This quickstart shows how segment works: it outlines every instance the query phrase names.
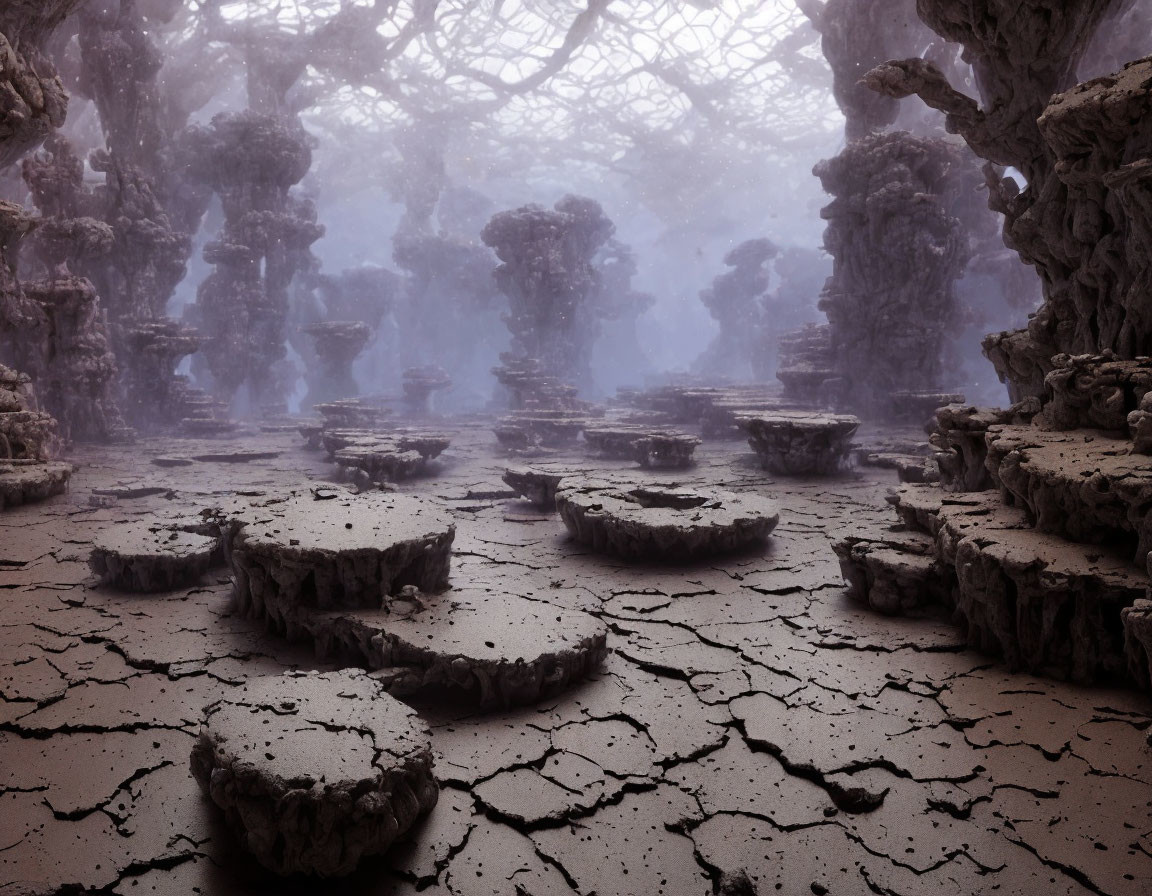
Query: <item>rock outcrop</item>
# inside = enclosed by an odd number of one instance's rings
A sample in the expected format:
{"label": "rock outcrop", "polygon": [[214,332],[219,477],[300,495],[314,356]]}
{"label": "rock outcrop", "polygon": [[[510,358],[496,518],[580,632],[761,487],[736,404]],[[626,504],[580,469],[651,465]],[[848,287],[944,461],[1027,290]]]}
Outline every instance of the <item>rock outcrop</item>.
{"label": "rock outcrop", "polygon": [[572,477],[562,482],[556,494],[556,506],[571,536],[596,551],[632,560],[659,559],[667,561],[684,562],[762,545],[780,520],[779,508],[772,500],[753,494],[740,495],[720,490],[682,488],[677,486],[620,484]]}
{"label": "rock outcrop", "polygon": [[738,417],[738,423],[748,435],[749,444],[759,457],[764,468],[770,472],[782,475],[832,475],[845,469],[850,459],[851,439],[861,422],[856,416],[797,412],[780,412],[768,414]]}
{"label": "rock outcrop", "polygon": [[203,790],[222,811],[228,825],[243,847],[267,868],[281,875],[300,873],[330,877],[350,874],[364,857],[382,854],[438,801],[438,787],[433,776],[433,759],[428,730],[411,709],[388,695],[382,684],[360,670],[323,673],[296,673],[252,679],[238,691],[208,706],[191,758],[192,773]]}

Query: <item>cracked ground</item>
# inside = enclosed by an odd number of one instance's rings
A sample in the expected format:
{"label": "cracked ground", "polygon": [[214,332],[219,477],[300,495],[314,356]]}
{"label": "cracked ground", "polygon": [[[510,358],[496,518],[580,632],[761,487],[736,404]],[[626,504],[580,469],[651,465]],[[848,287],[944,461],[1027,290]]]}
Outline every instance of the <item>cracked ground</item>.
{"label": "cracked ground", "polygon": [[[600,675],[541,705],[480,714],[460,702],[410,700],[431,729],[441,800],[405,841],[343,882],[277,881],[240,853],[189,773],[189,754],[205,707],[253,676],[323,668],[308,643],[291,644],[230,613],[227,569],[215,569],[201,586],[160,595],[126,595],[96,587],[86,559],[100,529],[142,519],[188,515],[239,492],[255,499],[331,485],[332,466],[290,434],[262,435],[237,443],[146,440],[129,449],[84,449],[69,495],[0,514],[0,893],[226,893],[691,895],[718,893],[724,881],[744,871],[759,894],[1146,894],[1152,890],[1152,755],[1148,698],[1132,691],[1083,688],[1011,673],[993,659],[971,652],[948,621],[882,618],[847,599],[831,543],[869,523],[892,522],[883,498],[895,475],[878,469],[826,480],[770,479],[740,443],[705,442],[697,468],[675,477],[568,454],[552,458],[576,469],[626,471],[638,481],[679,481],[771,495],[782,505],[781,523],[764,550],[681,567],[630,564],[593,554],[568,539],[558,516],[539,512],[507,491],[490,430],[464,427],[431,475],[399,489],[441,499],[457,518],[452,580],[597,614],[608,626],[610,655]],[[151,462],[175,455],[227,455],[231,447],[275,454],[240,464],[217,459],[170,467]]]}

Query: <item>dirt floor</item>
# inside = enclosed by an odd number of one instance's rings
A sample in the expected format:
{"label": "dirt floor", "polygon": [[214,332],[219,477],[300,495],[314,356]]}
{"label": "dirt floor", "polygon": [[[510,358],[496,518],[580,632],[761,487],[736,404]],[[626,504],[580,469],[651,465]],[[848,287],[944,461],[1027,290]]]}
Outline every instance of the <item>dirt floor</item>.
{"label": "dirt floor", "polygon": [[[276,881],[240,853],[189,773],[189,754],[205,705],[252,676],[325,666],[307,644],[289,644],[230,612],[228,569],[216,568],[201,587],[160,595],[124,595],[96,587],[86,559],[100,529],[155,515],[193,514],[232,494],[274,497],[330,483],[333,467],[289,433],[222,442],[142,441],[134,446],[82,450],[69,494],[0,515],[0,893],[51,893],[62,888],[118,893],[568,894],[691,896],[716,892],[722,875],[745,870],[764,894],[1146,894],[1152,891],[1152,748],[1147,744],[1152,703],[1136,692],[1081,688],[1009,673],[992,659],[970,652],[948,622],[883,618],[847,599],[831,542],[861,525],[892,520],[883,497],[896,475],[878,469],[819,481],[768,478],[740,442],[705,442],[698,467],[679,477],[588,459],[575,450],[552,459],[590,470],[626,470],[639,481],[674,479],[772,495],[781,504],[781,521],[766,550],[683,567],[621,563],[570,542],[559,519],[511,497],[491,431],[479,421],[461,429],[430,475],[399,488],[445,501],[457,520],[452,580],[593,613],[608,624],[610,654],[601,675],[540,706],[479,714],[457,701],[412,701],[433,732],[440,803],[404,843],[342,882]],[[154,457],[226,454],[232,449],[280,452],[272,459],[159,466]]]}

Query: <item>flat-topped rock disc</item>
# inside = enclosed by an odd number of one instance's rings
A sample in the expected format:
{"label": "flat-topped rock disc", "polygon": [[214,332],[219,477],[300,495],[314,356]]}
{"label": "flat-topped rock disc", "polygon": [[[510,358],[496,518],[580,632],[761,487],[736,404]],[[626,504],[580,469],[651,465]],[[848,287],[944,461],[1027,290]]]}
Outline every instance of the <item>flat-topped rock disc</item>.
{"label": "flat-topped rock disc", "polygon": [[637,425],[585,427],[583,437],[589,448],[594,454],[602,458],[634,460],[645,467],[681,468],[691,466],[693,453],[701,440],[689,434]]}
{"label": "flat-topped rock disc", "polygon": [[754,494],[738,494],[714,489],[691,489],[674,486],[613,484],[570,479],[561,484],[556,497],[557,507],[571,536],[595,550],[629,559],[660,558],[668,560],[688,560],[747,548],[764,541],[779,522],[779,509],[773,500]]}
{"label": "flat-topped rock disc", "polygon": [[30,463],[15,462],[7,463],[0,461],[0,510],[9,507],[15,507],[44,500],[66,491],[73,469],[71,464],[53,461]]}
{"label": "flat-topped rock disc", "polygon": [[411,710],[387,694],[382,684],[360,670],[255,678],[209,707],[191,755],[192,772],[203,790],[223,810],[228,825],[259,862],[278,874],[303,873],[333,876],[352,873],[363,856],[382,853],[422,815],[434,806],[438,795],[428,731]]}
{"label": "flat-topped rock disc", "polygon": [[298,497],[246,514],[231,544],[231,563],[235,580],[234,590],[239,610],[265,616],[264,604],[332,609],[380,608],[389,596],[410,585],[429,593],[447,588],[455,526],[447,510],[429,501],[403,494],[319,501]]}
{"label": "flat-topped rock disc", "polygon": [[770,413],[738,416],[738,424],[748,433],[750,445],[760,458],[762,465],[770,472],[780,475],[826,475],[835,473],[846,465],[851,447],[850,440],[861,423],[855,416],[845,415],[779,411]]}
{"label": "flat-topped rock disc", "polygon": [[211,566],[218,544],[217,537],[183,530],[177,527],[142,522],[106,528],[98,534],[89,557],[89,566],[103,584],[129,591],[142,592],[162,592],[196,584]]}
{"label": "flat-topped rock disc", "polygon": [[528,704],[558,693],[598,669],[606,654],[606,626],[592,615],[559,607],[541,600],[504,593],[469,589],[449,591],[439,595],[404,594],[383,609],[316,612],[289,606],[268,608],[271,613],[283,614],[286,628],[312,640],[320,656],[345,659],[375,670],[390,692],[399,696],[446,689],[465,694],[482,707]]}

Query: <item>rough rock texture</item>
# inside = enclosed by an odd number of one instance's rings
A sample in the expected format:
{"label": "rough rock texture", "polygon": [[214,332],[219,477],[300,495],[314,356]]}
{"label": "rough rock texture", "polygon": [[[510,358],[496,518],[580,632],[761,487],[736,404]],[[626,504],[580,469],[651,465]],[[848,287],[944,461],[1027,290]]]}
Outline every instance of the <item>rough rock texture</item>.
{"label": "rough rock texture", "polygon": [[514,411],[535,409],[554,410],[577,410],[585,405],[576,398],[577,387],[561,381],[558,377],[549,374],[544,364],[539,359],[518,357],[508,352],[500,356],[501,364],[491,370],[507,394],[508,407]]}
{"label": "rough rock texture", "polygon": [[840,563],[841,571],[853,597],[873,609],[887,615],[914,616],[952,606],[952,587],[947,570],[934,556],[934,542],[927,535],[900,528],[850,535],[833,546]]}
{"label": "rough rock texture", "polygon": [[959,312],[954,283],[963,274],[969,251],[961,220],[955,217],[953,207],[961,190],[959,150],[940,139],[899,132],[865,137],[850,142],[839,156],[819,164],[814,171],[834,200],[821,213],[828,222],[824,246],[834,257],[834,270],[819,303],[831,326],[831,342],[840,378],[839,406],[881,419],[891,413],[893,394],[914,385],[925,391],[938,391],[944,384],[943,353],[946,337]]}
{"label": "rough rock texture", "polygon": [[987,451],[986,437],[990,427],[1010,422],[1013,416],[1012,411],[959,405],[950,405],[937,409],[935,427],[930,436],[931,445],[936,449],[935,460],[939,467],[941,484],[946,491],[967,492],[981,491],[995,487],[991,475],[986,465]]}
{"label": "rough rock texture", "polygon": [[0,459],[0,510],[38,502],[65,492],[74,469],[70,463],[56,461],[30,463],[24,462],[6,462]]}
{"label": "rough rock texture", "polygon": [[643,468],[668,469],[683,469],[692,466],[694,453],[701,440],[684,433],[666,432],[646,433],[634,443],[634,458]]}
{"label": "rough rock texture", "polygon": [[191,387],[186,376],[174,373],[181,360],[199,349],[201,342],[197,331],[175,320],[160,319],[135,322],[122,333],[123,351],[118,353],[118,361],[123,358],[124,410],[126,418],[136,430],[153,432],[187,418],[194,418],[204,410],[200,403],[209,398],[201,390]]}
{"label": "rough rock texture", "polygon": [[615,555],[629,560],[652,559],[687,561],[749,548],[763,543],[780,521],[779,509],[772,500],[753,495],[740,495],[718,490],[697,490],[675,486],[618,484],[570,479],[561,483],[556,494],[556,506],[571,536],[596,551]]}
{"label": "rough rock texture", "polygon": [[1123,609],[1121,613],[1124,630],[1124,650],[1128,665],[1128,674],[1145,689],[1152,687],[1152,599],[1138,599],[1130,606]]}
{"label": "rough rock texture", "polygon": [[310,201],[296,199],[289,192],[306,174],[312,162],[309,138],[297,122],[277,115],[250,111],[217,114],[208,126],[196,126],[189,130],[186,149],[189,177],[208,186],[220,197],[225,216],[224,230],[204,250],[205,260],[216,268],[199,287],[195,309],[205,341],[201,350],[210,370],[215,396],[230,403],[241,386],[248,385],[252,407],[283,401],[289,384],[278,380],[273,367],[285,357],[290,285],[295,274],[305,266],[310,246],[323,234]]}
{"label": "rough rock texture", "polygon": [[445,687],[469,694],[478,706],[530,703],[572,685],[597,669],[604,656],[604,626],[583,612],[542,613],[529,598],[458,590],[436,596],[446,588],[454,528],[441,508],[411,496],[370,499],[294,500],[238,514],[240,528],[229,538],[229,559],[234,575],[234,598],[239,612],[263,619],[269,628],[294,640],[310,640],[321,657],[340,656],[375,670],[391,692],[404,694]]}
{"label": "rough rock texture", "polygon": [[899,49],[923,40],[926,30],[916,16],[914,5],[906,0],[894,0],[882,8],[846,0],[802,0],[798,5],[821,37],[821,49],[832,70],[834,98],[845,117],[845,136],[850,141],[861,139],[884,129],[896,122],[901,110],[899,104],[892,98],[870,91],[860,80],[860,74],[892,57]]}
{"label": "rough rock texture", "polygon": [[242,518],[243,527],[232,539],[230,556],[234,579],[234,595],[239,611],[261,617],[284,606],[332,609],[380,608],[405,585],[432,593],[447,587],[455,527],[440,508],[426,500],[403,496],[321,501],[295,498]]}
{"label": "rough rock texture", "polygon": [[[997,218],[981,195],[983,179],[976,159],[947,136],[938,119],[915,104],[901,104],[892,96],[874,90],[862,74],[894,57],[914,55],[930,61],[959,80],[968,77],[970,70],[958,47],[933,34],[917,15],[923,5],[911,0],[895,0],[879,5],[846,0],[800,0],[798,5],[821,35],[821,48],[833,73],[833,95],[845,119],[846,146],[839,156],[817,166],[816,173],[836,200],[823,212],[829,220],[825,243],[835,263],[820,303],[831,324],[835,376],[828,379],[829,398],[836,407],[882,419],[890,413],[910,410],[906,404],[890,405],[887,393],[911,388],[932,391],[961,382],[983,383],[981,375],[968,369],[970,339],[990,329],[1020,324],[1038,300],[1039,287],[1032,272],[1002,245]],[[888,338],[898,340],[899,351],[876,351]],[[932,408],[926,408],[919,422],[928,419]]]}
{"label": "rough rock texture", "polygon": [[1130,443],[1102,430],[1079,430],[1073,433],[1049,433],[1032,427],[998,426],[988,432],[986,465],[993,482],[1008,502],[1025,510],[1038,530],[1082,543],[1101,544],[1132,552],[1140,564],[1152,548],[1152,517],[1147,512],[1152,503],[1152,463],[1145,455],[1131,454]]}
{"label": "rough rock texture", "polygon": [[57,423],[49,414],[35,409],[36,403],[29,376],[0,364],[0,453],[0,460],[45,461],[53,457],[62,446]]}
{"label": "rough rock texture", "polygon": [[992,491],[950,496],[931,486],[907,486],[892,499],[903,524],[933,536],[935,562],[953,584],[951,602],[970,646],[1003,657],[1011,668],[1084,683],[1126,680],[1128,673],[1122,611],[1146,595],[1147,584],[1142,574],[1122,554],[1107,548],[1076,544],[1033,528],[1025,511],[1003,505],[998,493]]}
{"label": "rough rock texture", "polygon": [[165,592],[197,584],[212,564],[218,549],[218,538],[158,523],[139,522],[109,529],[96,540],[89,556],[89,566],[102,584],[126,591],[143,592]]}
{"label": "rough rock texture", "polygon": [[1022,512],[1001,506],[996,493],[980,493],[985,496],[982,506],[960,510],[947,508],[941,511],[941,532],[936,535],[943,560],[957,569],[957,613],[965,620],[969,644],[1003,656],[1011,667],[1081,682],[1117,680],[1125,675],[1121,610],[1146,594],[1146,580],[1123,556],[1096,548],[1078,546],[1033,530]]}
{"label": "rough rock texture", "polygon": [[[684,484],[771,497],[788,508],[765,550],[717,557],[689,566],[614,562],[565,537],[556,519],[509,498],[487,424],[464,420],[452,444],[458,460],[437,479],[405,488],[444,501],[456,522],[452,580],[470,586],[460,597],[522,595],[502,605],[513,619],[582,610],[607,628],[605,664],[576,687],[534,705],[494,712],[432,691],[410,697],[429,726],[441,801],[418,828],[335,887],[349,896],[392,894],[649,894],[713,896],[721,875],[744,871],[759,893],[890,893],[971,896],[975,893],[1144,896],[1152,867],[1148,843],[1148,696],[1130,689],[1083,687],[1011,672],[995,659],[966,648],[962,631],[932,618],[882,617],[846,596],[832,543],[892,523],[883,495],[895,484],[893,472],[865,467],[853,478],[766,480],[737,442],[705,442]],[[241,693],[245,682],[291,669],[333,668],[329,662],[227,608],[230,586],[221,575],[157,601],[96,587],[85,559],[99,532],[143,516],[195,515],[207,503],[241,492],[240,503],[260,505],[294,489],[341,496],[324,455],[302,451],[294,433],[254,433],[236,447],[281,456],[244,463],[157,467],[151,460],[221,451],[222,445],[142,437],[131,453],[101,445],[79,446],[71,491],[43,504],[0,513],[0,588],[6,612],[0,631],[0,882],[21,881],[29,892],[202,893],[222,896],[325,888],[322,882],[280,880],[244,854],[189,775],[188,758],[206,704]],[[87,503],[92,491],[133,484],[163,485],[166,491],[95,509]],[[556,467],[595,473],[576,446],[557,455]],[[532,655],[554,650],[551,625]]]}
{"label": "rough rock texture", "polygon": [[57,74],[46,47],[54,31],[82,4],[77,0],[10,0],[0,11],[0,113],[0,169],[5,168],[39,145],[47,136],[64,123],[68,106],[68,96]]}
{"label": "rough rock texture", "polygon": [[425,472],[429,463],[450,446],[450,437],[431,433],[399,433],[388,435],[338,430],[322,434],[321,441],[335,463],[347,470],[357,471],[369,482],[399,481]]}
{"label": "rough rock texture", "polygon": [[[1114,431],[1125,435],[1140,428],[1143,418],[1139,409],[1152,388],[1152,360],[1145,358],[1124,361],[1110,351],[1100,355],[1056,356],[1050,360],[1054,368],[1045,378],[1045,394],[1043,408],[1037,419],[1037,424],[1047,429],[1068,430],[1083,428]],[[1130,423],[1131,413],[1138,415]]]}
{"label": "rough rock texture", "polygon": [[489,593],[472,589],[450,591],[431,596],[406,587],[379,609],[312,611],[286,599],[284,593],[268,594],[263,609],[274,626],[294,640],[311,642],[319,658],[363,665],[395,696],[447,692],[464,696],[477,708],[494,709],[533,703],[559,694],[598,671],[606,654],[604,625],[584,612],[543,607],[529,596]]}
{"label": "rough rock texture", "polygon": [[516,493],[543,510],[552,511],[556,510],[556,493],[560,484],[566,476],[571,475],[571,471],[557,471],[528,467],[511,467],[504,471],[502,478]]}
{"label": "rough rock texture", "polygon": [[938,409],[945,406],[964,403],[965,397],[960,393],[899,390],[892,393],[890,397],[890,405],[886,417],[894,423],[919,425],[930,424]]}
{"label": "rough rock texture", "polygon": [[[1140,114],[1152,97],[1146,81],[1150,62],[1143,59],[1116,75],[1073,87],[1076,69],[1103,18],[1120,5],[1112,0],[1078,0],[1072,3],[1036,2],[1024,7],[1006,0],[966,0],[962,3],[920,2],[921,17],[939,34],[962,45],[976,75],[982,103],[954,89],[937,66],[920,58],[888,63],[868,74],[869,85],[897,98],[917,93],[927,104],[945,113],[949,131],[960,134],[977,154],[991,162],[985,173],[993,192],[991,205],[1005,215],[1005,241],[1036,268],[1044,284],[1044,305],[1025,330],[989,336],[984,348],[1016,399],[1040,393],[1053,356],[1114,350],[1122,358],[1148,353],[1152,331],[1146,324],[1138,287],[1146,267],[1147,217],[1139,210],[1150,116]],[[1013,166],[1022,173],[1026,188],[1003,176],[993,166]]]}
{"label": "rough rock texture", "polygon": [[744,389],[725,389],[701,398],[702,408],[699,419],[701,436],[706,439],[730,439],[739,440],[747,438],[739,420],[746,415],[768,414],[795,409],[796,405],[789,403],[773,392],[749,387]]}
{"label": "rough rock texture", "polygon": [[0,510],[42,500],[61,493],[66,489],[73,469],[70,464],[51,461],[62,445],[56,420],[49,414],[35,410],[35,400],[28,377],[0,364]]}
{"label": "rough rock texture", "polygon": [[860,420],[854,416],[796,412],[790,413],[783,412],[759,416],[744,416],[739,418],[740,425],[748,435],[749,444],[759,457],[765,470],[782,475],[831,475],[844,469],[850,458],[851,439],[860,425]]}
{"label": "rough rock texture", "polygon": [[232,694],[209,705],[191,756],[192,771],[202,789],[223,810],[227,823],[242,844],[262,865],[279,874],[303,873],[332,876],[351,874],[363,857],[383,853],[438,801],[428,729],[411,710],[386,694],[380,683],[359,671],[257,677]]}
{"label": "rough rock texture", "polygon": [[512,335],[517,357],[539,359],[549,373],[571,381],[586,381],[590,376],[590,351],[600,327],[594,300],[600,287],[599,275],[592,262],[596,252],[612,235],[615,229],[597,201],[570,195],[559,200],[551,211],[535,204],[496,214],[480,234],[484,243],[492,248],[501,262],[495,272],[496,283],[509,299],[510,309],[504,319]]}
{"label": "rough rock texture", "polygon": [[118,366],[111,347],[101,300],[92,281],[75,273],[86,260],[103,258],[113,247],[113,229],[89,215],[92,198],[83,186],[83,165],[66,139],[56,133],[45,142],[45,151],[23,160],[23,176],[42,215],[31,244],[40,277],[25,280],[23,286],[26,296],[43,308],[49,334],[45,371],[40,376],[40,391],[46,407],[59,419],[66,439],[123,441],[128,435],[118,403]]}
{"label": "rough rock texture", "polygon": [[111,344],[122,372],[124,414],[134,428],[153,431],[175,424],[189,414],[182,401],[182,382],[175,372],[180,360],[200,347],[193,331],[167,316],[169,300],[185,277],[193,243],[211,198],[210,190],[184,180],[185,169],[178,162],[177,143],[192,114],[211,97],[218,75],[170,46],[162,48],[165,26],[177,11],[152,3],[121,1],[85,4],[78,17],[79,69],[75,88],[95,104],[105,144],[89,156],[90,167],[103,178],[94,194],[91,213],[110,227],[114,238],[111,252],[87,264],[83,272],[93,280],[108,312]]}

